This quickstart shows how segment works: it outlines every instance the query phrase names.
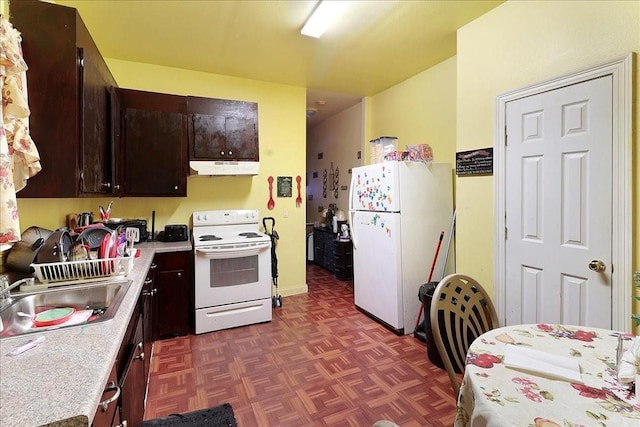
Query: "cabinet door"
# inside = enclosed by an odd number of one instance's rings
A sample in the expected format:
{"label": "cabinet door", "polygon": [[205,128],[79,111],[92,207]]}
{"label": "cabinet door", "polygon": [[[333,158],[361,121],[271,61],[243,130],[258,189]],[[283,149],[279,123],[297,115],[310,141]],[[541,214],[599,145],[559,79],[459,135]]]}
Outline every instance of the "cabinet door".
{"label": "cabinet door", "polygon": [[323,267],[324,267],[324,233],[318,230],[314,230],[314,259],[315,263]]}
{"label": "cabinet door", "polygon": [[157,291],[155,287],[155,277],[158,264],[152,263],[147,274],[143,287],[142,294],[143,302],[142,306],[143,332],[144,351],[145,357],[144,366],[144,375],[145,381],[148,381],[153,348],[154,326],[154,320],[155,316],[154,312],[155,306],[154,301]]}
{"label": "cabinet door", "polygon": [[189,321],[194,310],[192,301],[193,287],[191,271],[193,262],[190,252],[157,253],[153,261],[158,265],[156,276],[155,312],[154,332],[156,340],[189,334]]}
{"label": "cabinet door", "polygon": [[116,85],[115,81],[82,21],[78,19],[77,31],[80,65],[80,75],[79,90],[81,95],[79,110],[80,134],[80,192],[87,195],[111,193],[112,174],[111,161],[112,157],[110,117],[111,114],[109,88]]}
{"label": "cabinet door", "polygon": [[139,317],[134,338],[135,347],[121,382],[120,417],[123,423],[126,421],[128,427],[138,427],[142,425],[144,414],[145,383],[144,372],[144,351],[143,340],[142,321]]}
{"label": "cabinet door", "polygon": [[187,162],[187,144],[186,97],[122,89],[117,91],[121,114],[120,120],[121,126],[119,159],[122,166],[118,172],[118,180],[122,188],[121,195],[126,196],[186,196]]}
{"label": "cabinet door", "polygon": [[257,103],[218,99],[212,98],[188,97],[189,127],[189,160],[236,160],[259,161],[258,133],[258,114]]}
{"label": "cabinet door", "polygon": [[109,188],[103,185],[110,180],[109,113],[107,88],[115,82],[76,9],[44,2],[26,0],[11,2],[11,22],[22,34],[23,54],[29,68],[27,75],[30,113],[29,122],[31,135],[38,149],[43,170],[29,180],[27,187],[18,193],[18,197],[74,197],[108,192]]}
{"label": "cabinet door", "polygon": [[94,416],[92,424],[93,427],[110,427],[116,423],[113,423],[115,413],[118,408],[118,404],[120,389],[118,385],[117,372],[116,366],[114,365],[109,377],[99,405]]}
{"label": "cabinet door", "polygon": [[157,287],[158,291],[157,296],[157,321],[155,328],[159,339],[185,335],[188,335],[189,313],[188,283],[186,279],[186,274],[184,270],[173,270],[169,271],[159,271],[157,277]]}
{"label": "cabinet door", "polygon": [[44,197],[76,197],[78,188],[78,128],[78,110],[79,96],[77,88],[78,74],[78,61],[76,45],[76,14],[75,9],[38,1],[11,1],[11,20],[15,28],[21,32],[23,56],[29,68],[27,72],[27,86],[31,113],[29,119],[30,133],[38,149],[41,160],[42,171],[28,180],[28,184],[17,196],[21,198]]}

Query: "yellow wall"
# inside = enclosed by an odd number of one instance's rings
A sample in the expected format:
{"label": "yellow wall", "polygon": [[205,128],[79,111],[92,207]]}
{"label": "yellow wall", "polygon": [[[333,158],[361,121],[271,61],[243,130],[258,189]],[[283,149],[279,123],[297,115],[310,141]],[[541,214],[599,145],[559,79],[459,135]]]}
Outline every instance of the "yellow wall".
{"label": "yellow wall", "polygon": [[[406,145],[428,143],[433,149],[435,162],[444,163],[454,163],[455,157],[456,125],[456,58],[453,57],[395,86],[372,97],[371,102],[370,128],[372,138],[388,135],[398,137],[398,149],[404,149]],[[368,153],[364,163],[371,163]]]}
{"label": "yellow wall", "polygon": [[[307,133],[307,168],[308,180],[307,195],[313,195],[313,200],[307,202],[307,223],[324,222],[324,219],[319,212],[319,208],[327,208],[329,203],[333,203],[347,215],[348,211],[348,188],[351,176],[348,172],[350,168],[362,165],[363,155],[358,159],[358,152],[362,151],[363,131],[363,103],[359,103],[329,118],[310,129]],[[323,194],[323,173],[326,168],[328,175],[332,164],[338,171],[339,184],[338,197],[330,190],[330,182],[327,183],[326,199]],[[323,153],[322,159],[318,159],[318,153]],[[317,178],[312,176],[317,171]],[[343,186],[348,186],[343,190]]]}
{"label": "yellow wall", "polygon": [[[276,206],[271,212],[266,208],[268,197],[267,176],[304,176],[306,168],[305,128],[306,90],[302,88],[138,63],[107,59],[108,65],[120,87],[182,95],[189,95],[257,102],[259,118],[260,175],[245,177],[214,177],[190,176],[187,180],[187,198],[114,198],[112,217],[147,218],[151,229],[151,211],[156,210],[156,230],[160,230],[167,224],[191,224],[191,212],[200,210],[223,209],[259,209],[260,217],[273,216],[276,220],[276,228],[280,237],[277,248],[279,263],[279,292],[283,295],[306,292],[305,255],[305,210],[295,206],[295,198],[275,198]],[[73,212],[93,211],[97,215],[99,204],[106,205],[111,198],[93,199],[19,199],[18,205],[22,230],[32,225],[54,228],[64,225],[66,214]],[[139,161],[153,161],[149,158]]]}
{"label": "yellow wall", "polygon": [[[457,151],[493,146],[495,118],[494,113],[496,96],[502,93],[595,65],[640,49],[640,1],[509,1],[458,30],[457,71]],[[493,177],[459,177],[456,184],[457,198],[457,271],[468,272],[490,288],[493,282],[494,224]],[[640,151],[638,147],[638,126],[640,114],[637,104],[640,93],[638,69],[636,64],[634,96],[634,133],[632,145],[634,149],[633,206],[634,218],[633,231],[633,268],[637,271],[640,267],[638,216],[640,210]]]}

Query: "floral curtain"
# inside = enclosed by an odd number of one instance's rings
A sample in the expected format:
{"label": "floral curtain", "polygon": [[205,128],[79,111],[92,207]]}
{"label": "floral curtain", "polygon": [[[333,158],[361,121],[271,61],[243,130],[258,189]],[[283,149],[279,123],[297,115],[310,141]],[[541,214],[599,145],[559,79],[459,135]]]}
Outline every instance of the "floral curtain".
{"label": "floral curtain", "polygon": [[41,169],[39,154],[34,142],[30,137],[28,119],[30,112],[28,105],[26,73],[27,67],[22,54],[20,33],[0,14],[0,87],[2,95],[2,107],[0,111],[0,244],[20,240],[20,229],[16,193],[26,186],[27,179],[38,173]]}

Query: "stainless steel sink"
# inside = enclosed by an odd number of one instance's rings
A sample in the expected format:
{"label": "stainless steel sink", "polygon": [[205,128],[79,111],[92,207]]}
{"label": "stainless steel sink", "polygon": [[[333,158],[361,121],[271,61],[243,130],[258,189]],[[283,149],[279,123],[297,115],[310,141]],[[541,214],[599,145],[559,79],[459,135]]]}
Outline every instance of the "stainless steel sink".
{"label": "stainless steel sink", "polygon": [[114,317],[132,281],[126,280],[92,283],[86,284],[72,285],[27,293],[17,293],[12,296],[12,303],[1,311],[0,339],[12,336],[41,332],[54,329],[79,326],[70,322],[44,327],[33,327],[33,319],[37,313],[53,308],[64,307],[71,307],[77,310],[92,310],[91,318],[79,324],[93,324],[110,320]]}

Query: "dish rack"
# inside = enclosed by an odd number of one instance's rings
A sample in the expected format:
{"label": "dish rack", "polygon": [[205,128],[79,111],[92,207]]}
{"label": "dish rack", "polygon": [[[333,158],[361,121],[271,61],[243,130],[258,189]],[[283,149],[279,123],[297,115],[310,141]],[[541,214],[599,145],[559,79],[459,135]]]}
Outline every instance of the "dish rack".
{"label": "dish rack", "polygon": [[109,258],[75,261],[31,264],[36,278],[41,283],[46,284],[67,281],[74,283],[78,281],[87,281],[93,279],[102,279],[106,277],[119,276],[129,276],[133,266],[134,255],[126,257]]}

